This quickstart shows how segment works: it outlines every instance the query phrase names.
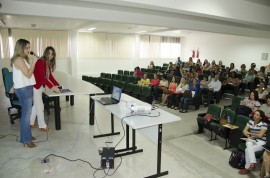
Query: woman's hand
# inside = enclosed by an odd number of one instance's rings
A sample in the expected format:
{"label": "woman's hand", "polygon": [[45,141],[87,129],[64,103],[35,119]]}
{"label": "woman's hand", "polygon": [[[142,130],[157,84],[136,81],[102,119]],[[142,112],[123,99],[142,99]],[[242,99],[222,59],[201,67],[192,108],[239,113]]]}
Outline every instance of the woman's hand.
{"label": "woman's hand", "polygon": [[14,94],[15,92],[14,87],[11,87],[9,93]]}
{"label": "woman's hand", "polygon": [[52,90],[56,93],[61,93],[60,89],[56,86],[54,86],[50,89]]}

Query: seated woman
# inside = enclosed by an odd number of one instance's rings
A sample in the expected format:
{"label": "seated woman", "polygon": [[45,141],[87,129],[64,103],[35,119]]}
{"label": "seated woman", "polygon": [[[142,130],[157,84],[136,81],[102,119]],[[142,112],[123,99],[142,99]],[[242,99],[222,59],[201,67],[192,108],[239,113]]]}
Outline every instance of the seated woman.
{"label": "seated woman", "polygon": [[258,110],[261,105],[259,101],[258,102],[259,97],[258,96],[258,92],[256,91],[251,91],[249,97],[244,99],[242,103],[240,104],[248,107],[252,110],[253,114],[256,110]]}
{"label": "seated woman", "polygon": [[259,178],[270,178],[270,151],[269,146],[270,148],[270,144],[268,141],[265,146],[267,149],[266,148],[263,154],[263,162],[261,168],[260,175],[259,173]]}
{"label": "seated woman", "polygon": [[264,117],[264,112],[260,110],[257,110],[254,114],[253,119],[248,122],[244,130],[243,129],[243,133],[247,138],[251,138],[246,141],[245,158],[246,163],[245,165],[245,169],[240,170],[239,173],[243,175],[248,173],[251,171],[255,170],[255,166],[256,162],[255,152],[264,150],[262,146],[266,144],[266,138],[267,124],[263,121],[262,121]]}
{"label": "seated woman", "polygon": [[153,60],[152,62],[151,60],[149,66],[148,64],[148,69],[154,69],[155,67]]}
{"label": "seated woman", "polygon": [[266,119],[269,121],[270,119],[270,98],[269,94],[266,98],[266,103],[261,105],[261,107],[259,109],[263,111],[265,114]]}
{"label": "seated woman", "polygon": [[175,91],[175,92],[172,93],[168,98],[168,105],[170,105],[172,109],[178,109],[179,101],[180,99],[183,95],[184,91],[189,89],[189,87],[188,83],[187,83],[185,78],[182,77],[181,80],[180,84],[177,87]]}
{"label": "seated woman", "polygon": [[232,91],[235,97],[236,96],[237,96],[239,92],[240,82],[239,78],[236,76],[236,72],[232,71],[234,72],[230,72],[230,75],[228,79],[224,81],[221,89],[223,95],[225,91],[228,90]]}
{"label": "seated woman", "polygon": [[182,98],[181,96],[181,100],[179,104],[179,108],[180,108],[179,112],[183,113],[187,113],[187,110],[189,103],[193,101],[195,104],[195,109],[198,109],[199,107],[198,103],[200,103],[196,101],[198,101],[198,95],[200,88],[200,83],[199,85],[198,79],[194,79],[192,83],[189,86],[189,90],[192,94],[192,92],[195,93],[190,96],[185,96],[185,94]]}
{"label": "seated woman", "polygon": [[241,86],[242,90],[241,91],[243,95],[245,92],[245,88],[248,86],[250,90],[254,90],[254,80],[256,76],[255,77],[254,70],[252,69],[250,69],[243,80],[243,83],[242,81]]}
{"label": "seated woman", "polygon": [[174,77],[173,75],[172,80],[169,85],[169,87],[170,88],[166,89],[163,90],[162,101],[161,105],[164,106],[166,101],[167,101],[168,96],[170,96],[174,91],[175,93],[176,87],[177,89],[177,84],[175,76]]}
{"label": "seated woman", "polygon": [[154,74],[153,79],[151,79],[150,84],[150,85],[154,87],[158,87],[160,82],[159,78],[158,78],[157,74]]}
{"label": "seated woman", "polygon": [[143,72],[139,69],[141,68],[137,66],[134,70],[134,74],[133,74],[135,78],[142,77],[143,76]]}
{"label": "seated woman", "polygon": [[266,103],[266,96],[269,94],[265,87],[265,85],[263,81],[262,80],[259,84],[259,87],[255,90],[258,91],[259,98],[259,102],[262,103]]}
{"label": "seated woman", "polygon": [[143,76],[139,82],[137,83],[141,86],[149,86],[150,82],[150,80],[148,78],[147,74],[143,74]]}
{"label": "seated woman", "polygon": [[166,80],[166,75],[163,75],[162,78],[159,83],[158,87],[155,87],[153,92],[153,96],[154,100],[157,100],[158,99],[158,95],[164,92],[162,91],[166,89],[167,89],[169,85],[167,78]]}

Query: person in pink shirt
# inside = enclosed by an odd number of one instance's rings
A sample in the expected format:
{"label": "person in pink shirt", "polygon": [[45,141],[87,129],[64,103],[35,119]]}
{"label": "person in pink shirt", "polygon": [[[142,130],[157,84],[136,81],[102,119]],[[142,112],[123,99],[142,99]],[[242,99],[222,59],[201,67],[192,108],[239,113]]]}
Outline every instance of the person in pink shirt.
{"label": "person in pink shirt", "polygon": [[139,78],[137,77],[142,77],[143,76],[143,72],[139,69],[141,68],[137,66],[135,69],[134,73],[134,77]]}

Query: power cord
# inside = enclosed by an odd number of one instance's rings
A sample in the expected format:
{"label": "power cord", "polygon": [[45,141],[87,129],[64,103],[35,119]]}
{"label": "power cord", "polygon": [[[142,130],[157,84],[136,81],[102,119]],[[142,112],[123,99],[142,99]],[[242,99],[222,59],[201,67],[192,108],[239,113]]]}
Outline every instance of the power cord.
{"label": "power cord", "polygon": [[19,142],[18,138],[19,140],[19,136],[14,134],[7,134],[5,135],[0,135],[0,139],[4,138],[8,136],[12,136],[16,137],[16,142]]}
{"label": "power cord", "polygon": [[[109,168],[107,173],[106,174],[105,169],[100,168],[102,167],[97,168],[93,166],[92,165],[90,162],[80,159],[74,159],[74,160],[66,158],[66,157],[61,156],[53,154],[51,154],[47,155],[44,159],[45,163],[47,159],[51,156],[53,156],[64,159],[65,160],[73,162],[80,161],[87,164],[93,169],[95,170],[93,174],[93,177],[96,178],[95,176],[96,172],[100,170],[104,170],[105,176],[101,178],[105,178],[106,176],[110,176],[114,175],[114,174],[118,169],[122,163],[122,157],[118,157],[120,158],[120,162],[119,164],[112,174],[109,174],[110,169]],[[50,169],[52,168],[49,165]]]}

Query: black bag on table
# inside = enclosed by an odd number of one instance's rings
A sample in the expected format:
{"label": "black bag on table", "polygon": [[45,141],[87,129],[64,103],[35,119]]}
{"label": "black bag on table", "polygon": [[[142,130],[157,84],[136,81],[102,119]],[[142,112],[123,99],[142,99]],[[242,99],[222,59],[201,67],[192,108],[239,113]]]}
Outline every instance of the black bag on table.
{"label": "black bag on table", "polygon": [[245,153],[243,151],[239,150],[233,150],[230,157],[229,162],[230,165],[234,168],[240,169],[244,169],[245,167]]}

